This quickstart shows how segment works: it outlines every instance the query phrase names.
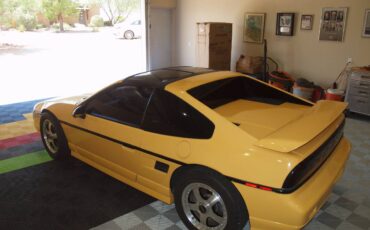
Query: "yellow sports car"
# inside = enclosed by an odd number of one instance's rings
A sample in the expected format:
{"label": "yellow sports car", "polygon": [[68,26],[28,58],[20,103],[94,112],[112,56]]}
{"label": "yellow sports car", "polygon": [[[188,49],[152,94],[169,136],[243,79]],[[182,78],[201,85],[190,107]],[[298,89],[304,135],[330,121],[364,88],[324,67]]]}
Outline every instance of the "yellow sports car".
{"label": "yellow sports car", "polygon": [[300,229],[308,223],[324,203],[332,188],[342,174],[350,152],[350,143],[343,135],[345,102],[321,101],[315,104],[240,73],[189,67],[172,67],[138,74],[117,82],[94,94],[46,101],[36,105],[34,109],[34,120],[36,128],[40,131],[44,145],[52,158],[60,160],[73,156],[125,183],[169,204],[175,201],[177,212],[188,229],[241,229],[249,222],[252,229]]}

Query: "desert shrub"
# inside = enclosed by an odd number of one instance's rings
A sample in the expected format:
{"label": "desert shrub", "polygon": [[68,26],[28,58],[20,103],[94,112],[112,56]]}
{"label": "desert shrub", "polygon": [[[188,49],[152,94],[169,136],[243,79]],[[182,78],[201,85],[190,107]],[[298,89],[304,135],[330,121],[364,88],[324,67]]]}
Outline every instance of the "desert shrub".
{"label": "desert shrub", "polygon": [[95,27],[103,27],[104,25],[104,21],[102,17],[98,15],[94,15],[91,19],[90,22],[90,26]]}
{"label": "desert shrub", "polygon": [[12,24],[9,22],[3,22],[5,23],[0,22],[0,30],[6,31],[7,30],[8,30],[12,28]]}
{"label": "desert shrub", "polygon": [[18,29],[22,24],[24,28],[24,29],[28,31],[34,30],[36,28],[37,22],[36,16],[32,14],[22,12],[18,12],[15,17],[16,23],[18,25]]}
{"label": "desert shrub", "polygon": [[[51,29],[52,28],[56,30],[60,30],[60,23],[58,22],[54,23],[51,25]],[[70,30],[71,28],[71,26],[69,24],[65,23],[63,23],[64,30]]]}
{"label": "desert shrub", "polygon": [[104,21],[104,26],[108,26],[109,27],[113,26],[112,21]]}
{"label": "desert shrub", "polygon": [[36,29],[41,29],[46,27],[42,24],[37,24],[36,27]]}
{"label": "desert shrub", "polygon": [[27,29],[26,28],[23,24],[19,24],[21,25],[18,25],[17,29],[19,32],[23,32]]}

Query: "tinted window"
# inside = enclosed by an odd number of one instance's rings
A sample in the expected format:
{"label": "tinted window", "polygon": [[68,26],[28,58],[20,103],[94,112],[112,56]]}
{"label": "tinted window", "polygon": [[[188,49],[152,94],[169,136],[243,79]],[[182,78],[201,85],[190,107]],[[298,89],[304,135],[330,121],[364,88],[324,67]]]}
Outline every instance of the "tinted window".
{"label": "tinted window", "polygon": [[153,95],[149,104],[147,110],[143,124],[143,128],[148,131],[154,132],[166,135],[177,136],[181,137],[207,139],[211,137],[214,130],[214,126],[212,122],[188,104],[169,92],[162,90],[156,90]]}
{"label": "tinted window", "polygon": [[106,90],[101,93],[88,104],[87,108],[87,112],[92,115],[98,116],[103,118],[135,126],[139,126],[140,124],[152,90],[148,88],[144,88],[140,87],[125,85],[119,85],[113,87]]}
{"label": "tinted window", "polygon": [[236,100],[241,99],[251,100],[254,101],[271,104],[281,104],[287,102],[305,105],[311,105],[311,104],[272,87],[264,84],[256,80],[244,77],[235,77],[233,78],[229,78],[216,81],[199,86],[192,89],[188,90],[188,93],[206,105],[211,108],[216,108],[223,105]]}

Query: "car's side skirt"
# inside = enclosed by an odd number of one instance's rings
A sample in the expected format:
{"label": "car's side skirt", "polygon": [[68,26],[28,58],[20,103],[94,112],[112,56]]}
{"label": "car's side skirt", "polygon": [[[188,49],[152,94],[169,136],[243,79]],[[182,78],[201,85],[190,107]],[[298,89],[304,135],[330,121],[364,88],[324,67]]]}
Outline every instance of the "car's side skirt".
{"label": "car's side skirt", "polygon": [[168,204],[174,203],[173,202],[173,198],[171,194],[167,196],[162,193],[159,192],[154,189],[152,189],[148,186],[146,186],[136,180],[131,180],[128,178],[121,175],[121,174],[114,171],[109,168],[97,163],[96,161],[92,160],[85,156],[79,153],[72,151],[72,156],[103,172],[122,182],[139,190],[147,194]]}

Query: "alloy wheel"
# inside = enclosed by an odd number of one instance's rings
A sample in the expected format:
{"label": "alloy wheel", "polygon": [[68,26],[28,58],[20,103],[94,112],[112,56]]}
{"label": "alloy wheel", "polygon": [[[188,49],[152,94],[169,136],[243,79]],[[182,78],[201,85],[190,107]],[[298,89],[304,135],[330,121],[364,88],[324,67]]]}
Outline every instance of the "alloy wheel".
{"label": "alloy wheel", "polygon": [[183,191],[181,199],[184,212],[188,220],[198,229],[224,229],[227,223],[227,212],[225,204],[221,196],[214,189],[207,185],[202,183],[192,183],[187,185]]}
{"label": "alloy wheel", "polygon": [[43,138],[47,147],[50,152],[54,154],[57,153],[58,149],[58,137],[55,126],[54,125],[50,120],[46,119],[45,119],[43,123],[42,128]]}

